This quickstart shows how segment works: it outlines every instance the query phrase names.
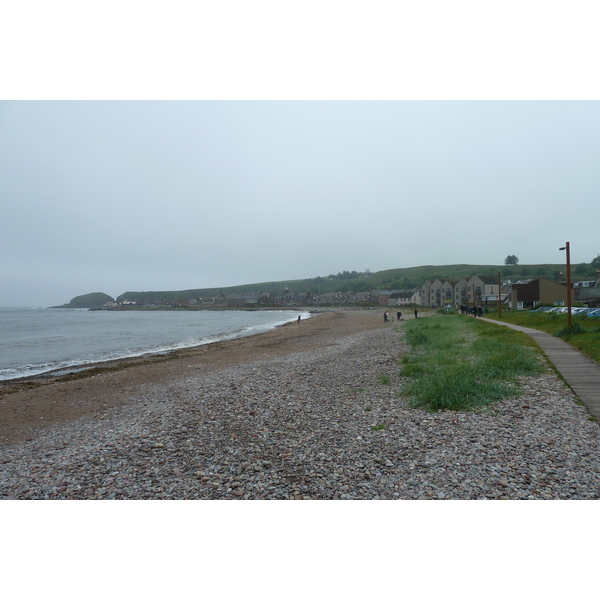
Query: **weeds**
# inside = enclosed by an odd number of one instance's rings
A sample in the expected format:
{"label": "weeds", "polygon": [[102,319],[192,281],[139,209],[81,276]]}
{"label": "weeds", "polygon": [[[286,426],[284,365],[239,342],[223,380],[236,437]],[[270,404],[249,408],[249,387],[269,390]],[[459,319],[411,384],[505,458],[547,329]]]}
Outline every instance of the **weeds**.
{"label": "weeds", "polygon": [[401,375],[409,379],[402,390],[403,395],[409,396],[411,404],[433,410],[467,410],[477,406],[489,404],[517,393],[516,378],[523,375],[532,375],[543,371],[539,358],[539,350],[524,334],[508,329],[499,328],[484,322],[446,315],[407,323],[405,339],[412,347],[412,352],[402,357]]}

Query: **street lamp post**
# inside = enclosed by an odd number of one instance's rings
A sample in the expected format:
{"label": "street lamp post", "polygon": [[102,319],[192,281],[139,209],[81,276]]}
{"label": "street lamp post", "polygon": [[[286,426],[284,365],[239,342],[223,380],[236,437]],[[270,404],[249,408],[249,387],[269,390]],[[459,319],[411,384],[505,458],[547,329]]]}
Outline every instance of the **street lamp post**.
{"label": "street lamp post", "polygon": [[566,263],[567,285],[567,295],[568,317],[568,327],[570,328],[572,325],[572,300],[571,281],[570,258],[570,243],[566,241],[566,246],[559,249],[560,250],[566,250]]}

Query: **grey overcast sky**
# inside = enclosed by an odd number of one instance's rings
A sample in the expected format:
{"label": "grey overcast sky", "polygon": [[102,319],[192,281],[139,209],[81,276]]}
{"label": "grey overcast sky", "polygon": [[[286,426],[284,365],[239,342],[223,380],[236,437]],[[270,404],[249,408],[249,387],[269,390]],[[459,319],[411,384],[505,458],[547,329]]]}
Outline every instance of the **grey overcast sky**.
{"label": "grey overcast sky", "polygon": [[522,263],[550,263],[565,260],[558,248],[570,240],[573,262],[588,262],[600,252],[600,102],[303,101],[173,101],[27,102],[0,103],[0,194],[3,216],[0,306],[63,303],[80,294],[99,290],[115,296],[127,291],[183,289],[313,277],[348,270],[377,270],[428,264],[479,263],[502,264],[507,254],[516,254]]}
{"label": "grey overcast sky", "polygon": [[[0,306],[61,304],[80,294],[101,290],[114,297],[126,291],[174,290],[315,277],[346,270],[378,270],[429,264],[478,263],[502,264],[507,255],[516,254],[522,264],[562,262],[564,255],[557,248],[571,241],[573,262],[588,262],[600,252],[600,105],[587,88],[573,86],[575,95],[563,92],[572,82],[589,84],[591,73],[572,57],[589,49],[590,21],[577,16],[578,33],[556,51],[556,29],[571,21],[554,7],[541,14],[522,9],[516,26],[508,13],[493,16],[505,29],[474,30],[469,21],[445,34],[441,22],[456,16],[442,3],[433,28],[438,46],[405,23],[431,24],[427,13],[413,7],[400,20],[393,3],[374,3],[389,10],[376,17],[353,8],[339,16],[326,1],[318,23],[296,14],[304,29],[275,30],[241,4],[234,32],[242,39],[235,52],[205,23],[195,43],[198,58],[173,61],[167,47],[181,57],[183,41],[169,28],[169,16],[148,9],[137,46],[132,46],[125,26],[133,13],[124,11],[118,28],[106,14],[94,15],[103,27],[82,34],[65,25],[55,29],[42,26],[42,20],[58,18],[42,3],[34,34],[43,41],[37,53],[28,51],[27,40],[5,25],[0,49],[16,48],[23,57],[20,69],[7,65],[11,85],[0,103],[0,204],[2,213]],[[102,46],[109,68],[102,70],[96,48],[108,36],[112,42]],[[532,50],[529,23],[536,23],[541,40]],[[166,32],[158,51],[151,23]],[[296,47],[309,34],[304,65]],[[178,18],[186,40],[194,21]],[[226,12],[209,14],[220,25],[226,24]],[[334,45],[329,36],[335,22],[340,41]],[[541,51],[550,57],[551,70],[538,59]],[[138,62],[145,47],[154,63]],[[539,95],[527,82],[537,78],[541,83]],[[17,9],[23,23],[29,23],[26,9]],[[188,82],[204,82],[208,84],[188,89]],[[240,24],[246,18],[252,35]]]}
{"label": "grey overcast sky", "polygon": [[0,194],[3,210],[1,305],[64,303],[79,294],[100,290],[114,297],[126,291],[185,289],[321,276],[345,270],[375,270],[431,264],[478,263],[501,264],[508,254],[516,254],[522,263],[550,263],[565,260],[558,247],[571,240],[573,262],[588,262],[600,252],[600,102],[584,102],[250,101],[155,102],[151,101],[49,102],[3,102],[0,106]]}

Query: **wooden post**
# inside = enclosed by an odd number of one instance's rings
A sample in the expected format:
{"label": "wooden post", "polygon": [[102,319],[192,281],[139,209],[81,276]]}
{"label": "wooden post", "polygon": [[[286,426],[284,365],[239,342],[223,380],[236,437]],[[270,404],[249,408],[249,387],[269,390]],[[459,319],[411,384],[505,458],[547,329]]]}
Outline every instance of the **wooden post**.
{"label": "wooden post", "polygon": [[498,302],[499,318],[502,318],[502,309],[501,290],[501,274],[502,273],[498,272]]}

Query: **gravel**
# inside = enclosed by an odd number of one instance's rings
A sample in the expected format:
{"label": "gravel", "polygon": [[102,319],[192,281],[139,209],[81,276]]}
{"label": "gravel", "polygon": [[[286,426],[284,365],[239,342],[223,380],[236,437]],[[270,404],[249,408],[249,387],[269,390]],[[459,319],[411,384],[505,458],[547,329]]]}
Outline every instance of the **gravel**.
{"label": "gravel", "polygon": [[398,374],[398,358],[404,350],[401,334],[391,326],[341,337],[330,345],[281,357],[251,360],[203,375],[191,374],[172,383],[140,386],[131,402],[98,415],[56,425],[32,439],[0,447],[0,499],[516,499],[596,499],[600,497],[600,428],[566,385],[550,371],[540,376],[521,379],[523,395],[473,412],[430,412],[413,408],[398,394],[402,381]]}

